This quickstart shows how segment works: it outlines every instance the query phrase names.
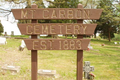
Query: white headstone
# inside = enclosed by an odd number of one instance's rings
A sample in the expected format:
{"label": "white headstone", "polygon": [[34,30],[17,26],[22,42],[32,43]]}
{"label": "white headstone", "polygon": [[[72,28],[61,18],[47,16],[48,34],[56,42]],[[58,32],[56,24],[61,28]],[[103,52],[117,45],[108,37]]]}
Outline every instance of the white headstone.
{"label": "white headstone", "polygon": [[117,42],[114,42],[114,44],[117,44]]}
{"label": "white headstone", "polygon": [[6,65],[1,67],[2,71],[10,71],[12,73],[18,73],[20,70],[20,66],[16,66]]}
{"label": "white headstone", "polygon": [[38,75],[43,76],[55,77],[56,73],[56,70],[40,70],[42,69],[38,70]]}
{"label": "white headstone", "polygon": [[4,37],[0,37],[0,44],[4,45],[7,44],[6,38]]}
{"label": "white headstone", "polygon": [[25,42],[24,41],[23,39],[21,42],[21,46],[20,44],[19,49],[21,51],[23,51],[26,46]]}
{"label": "white headstone", "polygon": [[90,44],[90,42],[88,46],[89,49],[93,49],[93,48]]}
{"label": "white headstone", "polygon": [[23,39],[21,42],[21,45],[19,45],[23,48],[27,47],[26,46],[25,42],[24,41]]}

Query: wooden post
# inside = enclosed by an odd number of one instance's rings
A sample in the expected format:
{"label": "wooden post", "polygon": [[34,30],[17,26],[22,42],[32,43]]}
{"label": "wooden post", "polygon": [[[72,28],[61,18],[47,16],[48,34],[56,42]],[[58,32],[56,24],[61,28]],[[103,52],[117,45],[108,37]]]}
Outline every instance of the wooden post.
{"label": "wooden post", "polygon": [[[37,50],[31,50],[31,80],[37,80]],[[31,35],[31,39],[37,39],[37,35]],[[37,8],[37,5],[35,4],[31,6],[33,7],[31,8]],[[37,23],[37,20],[35,19],[31,21],[33,22],[31,23]]]}
{"label": "wooden post", "polygon": [[[83,50],[77,50],[77,80],[82,80],[83,76]],[[83,39],[83,36],[79,35],[77,35],[77,39]],[[78,8],[83,8],[82,5],[83,4],[78,4]],[[77,23],[83,23],[83,20],[77,20]]]}

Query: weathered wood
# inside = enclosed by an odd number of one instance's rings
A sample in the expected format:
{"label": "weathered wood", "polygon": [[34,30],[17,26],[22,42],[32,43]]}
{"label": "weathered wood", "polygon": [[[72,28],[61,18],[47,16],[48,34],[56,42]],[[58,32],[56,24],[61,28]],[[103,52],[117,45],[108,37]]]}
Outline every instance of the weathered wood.
{"label": "weathered wood", "polygon": [[78,23],[80,24],[76,23],[47,23],[43,24],[45,23],[39,24],[35,24],[31,23],[33,24],[18,24],[18,26],[20,30],[21,34],[28,35],[32,35],[47,34],[45,35],[52,34],[50,35],[55,34],[65,34],[63,35],[72,34],[78,35],[76,34],[83,35],[93,35],[94,33],[95,27],[96,29],[97,24],[82,24]]}
{"label": "weathered wood", "polygon": [[[76,71],[77,75],[77,80],[83,80],[83,50],[77,50],[77,73]],[[81,35],[77,35],[77,39],[83,39],[83,36]],[[83,23],[83,20],[82,19],[78,19],[77,22],[78,23]],[[82,4],[78,4],[78,9],[81,8],[83,8]],[[87,47],[88,49],[88,46]]]}
{"label": "weathered wood", "polygon": [[32,8],[27,8],[25,9],[12,9],[13,14],[16,20],[17,19],[84,19],[88,20],[93,19],[99,19],[102,12],[102,10],[100,9],[90,9],[76,8],[38,8],[40,9]]}
{"label": "weathered wood", "polygon": [[[37,80],[37,69],[38,71],[37,66],[37,50],[31,50],[31,80]],[[31,35],[31,39],[37,39],[37,35]],[[33,22],[31,23],[37,23],[38,21],[34,19],[30,20]],[[35,4],[31,6],[33,7],[31,8],[37,8],[39,7]]]}
{"label": "weathered wood", "polygon": [[90,41],[90,39],[26,39],[24,40],[29,51],[30,50],[86,50],[88,47],[88,45]]}

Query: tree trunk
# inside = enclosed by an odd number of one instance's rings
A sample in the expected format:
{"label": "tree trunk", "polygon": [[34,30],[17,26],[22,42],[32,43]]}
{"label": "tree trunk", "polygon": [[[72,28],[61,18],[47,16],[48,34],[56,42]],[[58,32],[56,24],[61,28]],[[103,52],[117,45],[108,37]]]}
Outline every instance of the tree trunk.
{"label": "tree trunk", "polygon": [[111,37],[110,33],[111,29],[109,28],[108,34],[108,38],[109,42],[111,41]]}
{"label": "tree trunk", "polygon": [[96,38],[96,32],[94,35],[94,38]]}

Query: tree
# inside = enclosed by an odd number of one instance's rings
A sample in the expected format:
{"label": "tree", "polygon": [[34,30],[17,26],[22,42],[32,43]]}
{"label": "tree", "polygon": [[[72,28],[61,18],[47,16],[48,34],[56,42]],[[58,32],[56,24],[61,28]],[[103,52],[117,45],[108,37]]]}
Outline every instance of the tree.
{"label": "tree", "polygon": [[0,36],[3,32],[3,27],[1,23],[1,20],[0,22]]}
{"label": "tree", "polygon": [[96,7],[100,0],[82,0],[82,4],[84,5],[84,8],[92,8],[90,9],[96,8]]}
{"label": "tree", "polygon": [[110,41],[112,41],[110,40],[114,37],[114,33],[116,33],[117,29],[117,25],[118,27],[117,22],[115,19],[116,15],[117,16],[115,12],[115,8],[112,6],[113,2],[113,0],[100,0],[100,2],[98,6],[96,7],[102,9],[103,9],[102,15],[101,16],[99,20],[97,20],[98,25],[95,32],[100,31],[101,33],[101,37],[106,38]]}
{"label": "tree", "polygon": [[[52,8],[77,8],[78,3],[79,5],[79,0],[56,0],[52,1],[50,0],[46,0],[51,4],[47,7]],[[76,22],[76,20],[49,20],[48,22],[61,23],[69,23]]]}
{"label": "tree", "polygon": [[[79,4],[79,0],[58,0],[50,1],[52,0],[47,0],[47,3],[48,1],[50,5],[47,7],[52,8],[77,8],[78,4]],[[48,22],[53,23],[74,23],[75,22],[76,23],[78,21],[74,20],[45,20],[45,22],[50,23]],[[54,35],[52,36],[56,38],[57,36],[58,35]],[[67,35],[65,35],[66,37],[67,39]],[[52,35],[47,35],[50,36]],[[70,34],[70,36],[71,36],[71,35]]]}
{"label": "tree", "polygon": [[117,16],[116,15],[115,19],[117,22],[118,27],[117,28],[117,33],[120,34],[120,0],[117,5],[116,3],[114,6],[116,10],[115,12]]}

